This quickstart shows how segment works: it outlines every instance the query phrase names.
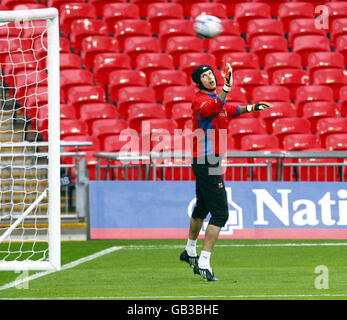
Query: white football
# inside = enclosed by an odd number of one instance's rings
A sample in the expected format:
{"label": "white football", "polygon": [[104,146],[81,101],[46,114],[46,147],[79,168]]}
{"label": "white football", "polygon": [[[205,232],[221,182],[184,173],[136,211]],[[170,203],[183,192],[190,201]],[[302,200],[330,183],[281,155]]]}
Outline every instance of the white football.
{"label": "white football", "polygon": [[198,16],[197,16],[194,21],[194,29],[198,37],[207,39],[215,37],[219,35],[223,30],[223,28],[222,23],[220,19],[214,16],[210,15],[203,14]]}

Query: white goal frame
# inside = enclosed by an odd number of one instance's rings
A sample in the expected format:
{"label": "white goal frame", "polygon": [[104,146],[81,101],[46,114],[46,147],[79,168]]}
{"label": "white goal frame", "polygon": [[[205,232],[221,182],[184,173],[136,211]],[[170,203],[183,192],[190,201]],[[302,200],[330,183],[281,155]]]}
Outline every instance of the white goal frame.
{"label": "white goal frame", "polygon": [[60,209],[61,205],[60,200],[60,111],[60,80],[59,75],[60,71],[59,62],[59,30],[58,11],[55,7],[45,9],[26,10],[6,11],[0,11],[0,23],[9,22],[43,20],[47,20],[47,60],[48,82],[48,124],[48,138],[48,187],[27,210],[23,212],[16,222],[11,225],[7,231],[0,236],[0,245],[12,231],[25,217],[29,213],[31,207],[35,206],[39,202],[48,194],[48,257],[47,261],[0,261],[0,270],[59,270],[61,267],[61,251],[60,246],[61,238]]}

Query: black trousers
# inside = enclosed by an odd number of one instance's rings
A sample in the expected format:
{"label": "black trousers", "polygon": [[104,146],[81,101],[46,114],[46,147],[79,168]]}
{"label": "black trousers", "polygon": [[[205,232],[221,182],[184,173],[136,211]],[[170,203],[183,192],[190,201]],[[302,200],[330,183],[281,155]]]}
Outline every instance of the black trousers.
{"label": "black trousers", "polygon": [[223,228],[228,219],[228,208],[227,199],[224,181],[222,176],[221,163],[220,157],[213,155],[211,157],[197,158],[193,158],[192,167],[196,180],[196,204],[191,217],[196,218],[205,219],[209,212],[211,216],[209,223],[210,224]]}

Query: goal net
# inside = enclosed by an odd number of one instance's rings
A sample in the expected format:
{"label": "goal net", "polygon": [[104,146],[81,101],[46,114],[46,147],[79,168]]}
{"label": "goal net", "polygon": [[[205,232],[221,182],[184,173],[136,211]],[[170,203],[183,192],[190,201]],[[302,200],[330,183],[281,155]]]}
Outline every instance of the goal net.
{"label": "goal net", "polygon": [[0,67],[1,71],[0,110],[0,270],[55,270],[60,268],[60,134],[59,121],[60,117],[59,80],[59,35],[58,12],[54,7],[45,9],[6,11],[0,11]]}

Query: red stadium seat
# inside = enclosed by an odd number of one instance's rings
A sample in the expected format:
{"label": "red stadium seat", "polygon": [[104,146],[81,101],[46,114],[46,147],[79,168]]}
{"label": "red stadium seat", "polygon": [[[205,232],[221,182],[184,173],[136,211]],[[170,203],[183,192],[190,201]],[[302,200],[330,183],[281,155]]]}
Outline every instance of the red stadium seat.
{"label": "red stadium seat", "polygon": [[62,52],[64,53],[60,53],[59,59],[60,57],[60,70],[69,69],[81,69],[82,61],[79,55],[78,54],[70,53]]}
{"label": "red stadium seat", "polygon": [[196,3],[207,3],[211,1],[207,0],[188,0],[190,1],[184,0],[172,0],[173,3],[177,3],[181,5],[183,9],[184,18],[185,17],[190,18],[191,14],[191,10],[192,6]]}
{"label": "red stadium seat", "polygon": [[122,20],[118,21],[114,27],[114,33],[116,38],[118,42],[118,46],[120,51],[124,50],[124,43],[127,38],[135,36],[152,36],[151,27],[150,23],[148,21],[140,19],[124,19],[126,20]]}
{"label": "red stadium seat", "polygon": [[336,38],[336,42],[335,51],[338,52],[344,56],[345,65],[347,65],[347,35],[341,35]]}
{"label": "red stadium seat", "polygon": [[184,130],[186,122],[192,119],[192,113],[191,102],[177,102],[173,104],[172,109],[172,119],[176,121],[179,129]]}
{"label": "red stadium seat", "polygon": [[170,37],[168,41],[165,49],[167,53],[168,53],[173,56],[174,62],[174,66],[177,67],[179,66],[180,58],[181,55],[186,53],[193,52],[197,52],[201,53],[203,48],[203,44],[202,39],[200,39],[195,36],[173,36],[175,37]]}
{"label": "red stadium seat", "polygon": [[289,102],[290,100],[290,92],[288,88],[284,86],[268,86],[264,86],[254,87],[252,94],[252,100],[254,103],[260,101],[267,101],[271,102],[275,101],[284,102]]}
{"label": "red stadium seat", "polygon": [[301,57],[299,54],[292,52],[274,52],[267,54],[265,60],[265,65],[264,67],[270,79],[272,79],[273,75],[273,72],[278,70],[281,69],[288,69],[292,68],[296,69],[300,69],[302,68],[301,63]]}
{"label": "red stadium seat", "polygon": [[260,66],[265,66],[265,58],[267,54],[275,52],[287,52],[288,50],[287,43],[286,39],[282,36],[274,35],[266,35],[262,36],[254,36],[251,41],[250,46],[250,51],[254,53],[258,56]]}
{"label": "red stadium seat", "polygon": [[331,37],[331,43],[332,47],[336,47],[336,40],[339,36],[346,35],[347,35],[347,16],[344,18],[336,19],[332,25],[332,29],[330,33]]}
{"label": "red stadium seat", "polygon": [[[234,105],[246,105],[248,102],[245,89],[235,85],[233,85],[227,97],[226,102],[231,104]],[[223,89],[221,87],[216,91],[218,92]]]}
{"label": "red stadium seat", "polygon": [[146,74],[147,84],[149,84],[150,80],[151,73],[154,71],[159,70],[170,70],[174,69],[173,59],[172,56],[166,53],[161,53],[157,52],[159,53],[145,53],[141,54],[137,57],[136,64],[137,69],[145,73]]}
{"label": "red stadium seat", "polygon": [[321,51],[325,51],[329,52],[330,51],[330,47],[329,40],[327,37],[320,35],[305,35],[303,36],[298,36],[294,39],[293,44],[293,51],[301,55],[302,61],[302,65],[307,67],[308,63],[308,57],[310,53]]}
{"label": "red stadium seat", "polygon": [[246,33],[247,31],[247,26],[249,21],[255,19],[259,19],[264,18],[266,19],[271,18],[271,12],[270,6],[266,3],[237,3],[235,6],[235,14],[234,19],[239,23],[240,27],[240,32],[242,33]]}
{"label": "red stadium seat", "polygon": [[183,54],[180,56],[179,65],[179,69],[185,72],[188,79],[193,82],[191,78],[191,74],[192,72],[197,66],[202,65],[210,65],[215,71],[216,69],[216,59],[214,55],[212,54],[207,53],[203,52],[190,52],[192,53],[187,53]]}
{"label": "red stadium seat", "polygon": [[88,135],[88,127],[86,123],[84,121],[76,119],[62,119],[64,120],[60,120],[60,135],[61,139],[62,139],[68,136],[83,136]]}
{"label": "red stadium seat", "polygon": [[81,135],[77,136],[69,136],[63,137],[63,141],[84,142],[89,142],[93,143],[91,145],[81,146],[65,146],[64,148],[64,152],[76,152],[76,148],[79,152],[86,152],[91,151],[95,152],[99,151],[101,147],[100,144],[99,140],[95,137],[90,135]]}
{"label": "red stadium seat", "polygon": [[208,50],[208,52],[214,54],[216,58],[217,67],[222,67],[221,63],[224,55],[229,53],[238,52],[244,52],[245,50],[245,43],[242,37],[238,36],[226,35],[225,36],[221,35],[210,40]]}
{"label": "red stadium seat", "polygon": [[284,37],[283,26],[281,21],[269,18],[265,19],[257,19],[251,20],[248,22],[247,29],[247,42],[251,44],[253,37],[257,36],[270,35],[275,35],[279,36]]}
{"label": "red stadium seat", "polygon": [[291,47],[293,47],[294,41],[295,38],[302,35],[317,35],[326,36],[326,31],[323,29],[318,29],[316,25],[316,18],[298,18],[300,19],[295,19],[290,22],[288,35],[289,45]]}
{"label": "red stadium seat", "polygon": [[120,135],[107,135],[104,140],[104,144],[101,149],[106,152],[119,152],[122,150],[123,146],[127,144],[128,143],[127,141],[123,141],[123,139],[120,139]]}
{"label": "red stadium seat", "polygon": [[93,75],[90,71],[82,69],[68,69],[64,70],[60,70],[60,83],[61,101],[65,101],[67,97],[67,92],[70,87],[80,85],[93,85]]}
{"label": "red stadium seat", "polygon": [[334,1],[332,2],[326,3],[326,5],[329,9],[329,30],[332,30],[332,27],[334,23],[337,19],[343,18],[347,18],[347,2],[345,1]]}
{"label": "red stadium seat", "polygon": [[287,151],[298,151],[310,149],[315,149],[320,148],[322,147],[321,142],[318,136],[315,135],[310,133],[305,133],[307,134],[292,134],[286,135],[283,139],[283,149]]}
{"label": "red stadium seat", "polygon": [[258,69],[260,68],[259,64],[259,60],[256,54],[248,52],[234,52],[232,53],[228,53],[223,56],[222,61],[222,66],[223,66],[227,63],[229,63],[234,71],[238,70],[239,69]]}
{"label": "red stadium seat", "polygon": [[308,73],[304,70],[300,69],[282,69],[278,70],[273,73],[272,82],[273,85],[281,86],[282,85],[287,87],[290,91],[290,99],[295,101],[296,97],[296,91],[298,87],[309,84],[309,77]]}
{"label": "red stadium seat", "polygon": [[187,84],[187,79],[186,75],[183,71],[179,70],[158,70],[152,72],[150,80],[150,87],[154,89],[155,91],[156,100],[159,101],[163,101],[164,95],[164,90],[169,87],[172,86],[186,86]]}
{"label": "red stadium seat", "polygon": [[29,52],[12,52],[9,54],[4,56],[3,60],[3,64],[0,65],[3,71],[4,75],[8,76],[21,74],[30,72],[30,70],[35,71],[39,68],[41,69],[45,68],[40,67],[39,62],[35,58],[33,54]]}
{"label": "red stadium seat", "polygon": [[343,69],[344,67],[344,59],[343,55],[337,52],[313,52],[315,53],[311,53],[308,57],[308,64],[307,68],[309,72],[311,80],[313,80],[313,75],[315,71],[328,68],[331,69],[335,68],[338,69]]}
{"label": "red stadium seat", "polygon": [[76,110],[76,114],[79,119],[80,116],[80,109],[81,105],[88,103],[101,103],[106,102],[106,98],[105,91],[102,87],[98,86],[87,85],[83,85],[81,86],[74,86],[70,88],[67,92],[67,98],[69,102],[73,105]]}
{"label": "red stadium seat", "polygon": [[105,53],[99,53],[94,56],[93,67],[93,72],[96,82],[100,85],[104,87],[108,84],[109,80],[109,73],[116,70],[131,69],[131,61],[128,56],[121,53],[111,52],[107,52]]}
{"label": "red stadium seat", "polygon": [[122,118],[128,118],[128,110],[131,105],[135,103],[155,103],[155,91],[151,88],[144,86],[139,87],[137,86],[131,86],[129,87],[124,87],[119,89],[117,104],[118,109],[120,114]]}
{"label": "red stadium seat", "polygon": [[339,150],[343,151],[347,151],[347,134],[345,133],[342,133],[338,134],[333,134],[329,135],[325,142],[326,142],[326,149],[330,150],[331,151],[339,151]]}
{"label": "red stadium seat", "polygon": [[61,30],[64,34],[65,37],[70,33],[71,29],[71,25],[74,20],[86,18],[97,18],[96,13],[94,6],[88,3],[71,2],[71,3],[62,4],[59,11],[60,15],[60,19],[59,21]]}
{"label": "red stadium seat", "polygon": [[163,105],[164,105],[167,118],[171,118],[172,114],[172,108],[176,103],[189,102],[191,103],[192,99],[193,99],[194,93],[191,87],[189,86],[170,86],[163,90]]}
{"label": "red stadium seat", "polygon": [[120,119],[101,119],[93,121],[92,128],[92,135],[93,135],[99,139],[101,147],[103,144],[104,146],[104,140],[106,136],[113,135],[119,135],[123,132],[122,131],[129,127],[127,121]]}
{"label": "red stadium seat", "polygon": [[191,8],[190,15],[191,19],[195,19],[198,16],[203,14],[215,16],[219,18],[220,19],[227,19],[228,17],[227,11],[227,7],[225,4],[216,2],[202,2],[200,3],[194,3]]}
{"label": "red stadium seat", "polygon": [[85,104],[82,104],[80,108],[80,119],[86,122],[88,126],[88,130],[89,134],[92,134],[92,125],[95,120],[104,119],[117,119],[119,116],[118,112],[115,106],[111,104],[105,103],[89,103]]}
{"label": "red stadium seat", "polygon": [[132,3],[109,3],[104,5],[103,12],[102,16],[106,23],[108,27],[109,32],[112,33],[114,32],[114,27],[117,23],[119,20],[132,19],[140,19],[140,15],[138,6],[136,4]]}
{"label": "red stadium seat", "polygon": [[93,35],[87,37],[83,39],[81,47],[82,48],[81,53],[81,57],[84,63],[87,68],[92,68],[93,66],[95,56],[100,53],[104,53],[109,52],[113,53],[118,50],[118,46],[117,41],[114,37],[99,35]]}
{"label": "red stadium seat", "polygon": [[158,139],[159,138],[163,136],[168,135],[173,136],[176,129],[178,129],[178,126],[175,120],[171,119],[151,119],[147,120],[144,120],[141,127],[142,131],[141,130],[142,139],[148,139],[149,136],[151,142],[153,146]]}
{"label": "red stadium seat", "polygon": [[[103,14],[104,6],[111,3],[117,3],[124,2],[122,3],[129,2],[126,0],[88,0],[88,3],[92,4],[95,8],[97,16],[99,17],[103,17]],[[84,0],[83,1],[84,3]]]}
{"label": "red stadium seat", "polygon": [[271,102],[275,105],[273,106],[275,107],[267,109],[259,113],[259,119],[263,120],[265,122],[266,126],[266,131],[269,133],[273,132],[272,131],[272,125],[275,120],[279,118],[287,118],[296,117],[296,110],[293,104],[289,102],[277,101],[275,102]]}
{"label": "red stadium seat", "polygon": [[347,73],[342,69],[322,69],[314,72],[313,79],[313,83],[317,85],[321,85],[330,87],[333,91],[333,96],[335,100],[339,100],[339,96],[340,88],[347,85]]}
{"label": "red stadium seat", "polygon": [[325,118],[318,120],[317,125],[317,133],[320,137],[322,139],[323,147],[325,147],[325,143],[326,139],[330,134],[334,134],[347,133],[347,118],[337,117],[333,117],[329,118]]}
{"label": "red stadium seat", "polygon": [[15,6],[22,4],[22,5],[29,4],[37,4],[37,1],[35,0],[24,1],[22,0],[2,0],[1,3],[3,5],[8,8],[6,9],[9,10],[13,10]]}
{"label": "red stadium seat", "polygon": [[[236,21],[232,19],[221,19],[222,24],[223,28],[221,35],[232,35],[239,36],[240,34],[240,27],[237,21]],[[230,4],[227,5],[229,11],[229,8],[231,4]]]}
{"label": "red stadium seat", "polygon": [[184,17],[183,13],[183,9],[181,5],[177,3],[160,2],[156,3],[157,2],[153,2],[148,5],[146,19],[151,23],[151,29],[153,34],[159,34],[159,26],[161,21],[168,19],[183,19]]}
{"label": "red stadium seat", "polygon": [[288,2],[280,4],[279,8],[278,9],[278,18],[282,21],[284,29],[284,32],[289,32],[290,28],[290,22],[293,20],[301,18],[311,18],[311,19],[315,18],[314,13],[314,8],[313,4],[312,4],[307,1],[305,2]]}
{"label": "red stadium seat", "polygon": [[311,130],[314,134],[317,130],[317,123],[321,118],[332,117],[339,117],[340,113],[337,105],[338,104],[325,101],[318,101],[313,102],[310,102],[306,103],[303,109],[303,118],[304,118],[310,121],[311,125]]}
{"label": "red stadium seat", "polygon": [[238,70],[233,73],[233,77],[234,85],[237,86],[244,88],[246,92],[246,99],[248,100],[252,100],[252,92],[254,88],[260,86],[264,85],[268,85],[268,82],[267,75],[260,70],[252,69],[242,69]]}
{"label": "red stadium seat", "polygon": [[131,59],[132,67],[136,67],[136,64],[137,58],[140,54],[147,53],[160,53],[161,51],[159,39],[153,37],[145,36],[139,36],[135,37],[130,37],[125,40],[124,45],[124,53],[126,53]]}
{"label": "red stadium seat", "polygon": [[46,108],[48,105],[48,87],[46,86],[42,86],[36,87],[36,86],[27,91],[27,97],[25,101],[25,105],[26,117],[31,118],[36,118],[38,117],[38,113],[40,113],[41,109]]}
{"label": "red stadium seat", "polygon": [[142,121],[152,119],[162,119],[166,118],[164,106],[160,104],[156,103],[133,103],[129,108],[129,114],[128,119],[130,128],[135,129],[139,134],[141,131],[141,125]]}
{"label": "red stadium seat", "polygon": [[271,16],[273,17],[277,17],[278,15],[278,10],[281,3],[288,2],[288,0],[275,0],[277,1],[269,0],[253,0],[253,2],[262,2],[266,3],[270,6],[271,10]]}
{"label": "red stadium seat", "polygon": [[299,118],[297,117],[292,117],[288,118],[279,118],[272,122],[272,134],[276,136],[279,139],[281,148],[283,145],[283,140],[286,135],[291,134],[305,133],[306,134],[311,133],[310,126],[310,122],[306,119]]}
{"label": "red stadium seat", "polygon": [[265,123],[261,120],[260,120],[253,118],[236,118],[229,121],[229,134],[233,137],[235,144],[235,148],[240,150],[241,146],[241,138],[247,135],[252,134],[266,134],[266,128]]}
{"label": "red stadium seat", "polygon": [[269,150],[278,149],[279,145],[279,141],[278,140],[275,136],[267,134],[250,134],[243,137],[242,136],[241,143],[241,150],[248,151],[252,151]]}
{"label": "red stadium seat", "polygon": [[341,112],[341,116],[346,117],[347,115],[347,86],[344,86],[340,88],[339,99],[339,107]]}
{"label": "red stadium seat", "polygon": [[[58,9],[60,11],[62,6],[66,5],[64,4],[77,3],[79,2],[82,3],[86,2],[83,0],[78,0],[74,1],[68,0],[47,0],[47,7],[54,7]],[[38,2],[36,1],[35,1],[36,3]]]}
{"label": "red stadium seat", "polygon": [[323,101],[334,102],[333,99],[333,92],[331,88],[323,86],[317,85],[312,85],[308,86],[303,86],[298,88],[296,92],[296,105],[298,116],[302,116],[303,109],[305,104],[309,102],[318,101]]}
{"label": "red stadium seat", "polygon": [[120,70],[115,70],[109,73],[108,96],[111,101],[118,101],[118,92],[120,88],[128,86],[146,86],[146,77],[144,73],[138,70],[126,69],[123,70],[119,69]]}

